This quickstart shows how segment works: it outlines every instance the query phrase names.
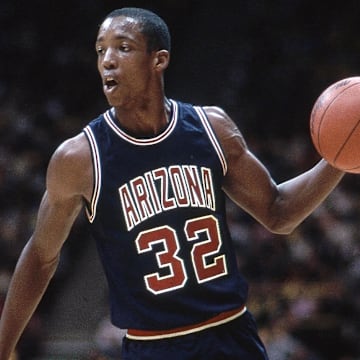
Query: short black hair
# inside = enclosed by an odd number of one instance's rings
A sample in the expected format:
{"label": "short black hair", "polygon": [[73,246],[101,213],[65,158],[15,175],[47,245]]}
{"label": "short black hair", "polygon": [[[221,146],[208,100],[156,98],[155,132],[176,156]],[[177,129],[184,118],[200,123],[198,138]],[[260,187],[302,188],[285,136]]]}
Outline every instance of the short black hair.
{"label": "short black hair", "polygon": [[142,34],[145,36],[147,43],[148,51],[151,52],[151,51],[166,50],[170,52],[171,46],[171,39],[169,30],[167,25],[163,19],[152,11],[146,9],[133,7],[126,7],[114,10],[107,15],[104,19],[104,21],[108,18],[112,18],[120,16],[124,16],[132,18],[138,21],[140,25]]}

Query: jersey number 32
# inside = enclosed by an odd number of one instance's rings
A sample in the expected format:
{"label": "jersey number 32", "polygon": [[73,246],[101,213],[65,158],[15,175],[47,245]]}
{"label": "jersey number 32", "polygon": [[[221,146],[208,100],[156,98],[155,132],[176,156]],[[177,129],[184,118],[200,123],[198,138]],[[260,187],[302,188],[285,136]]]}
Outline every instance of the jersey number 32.
{"label": "jersey number 32", "polygon": [[[188,279],[184,261],[178,254],[180,250],[180,245],[176,231],[167,225],[141,232],[136,239],[136,246],[139,254],[153,251],[159,268],[164,269],[166,274],[162,275],[158,272],[151,273],[144,276],[145,283],[148,290],[155,294],[167,292],[184,287]],[[191,260],[197,282],[202,283],[226,275],[227,271],[225,255],[220,253],[222,241],[219,231],[218,220],[212,216],[206,216],[189,220],[185,222],[184,230],[187,240],[194,243],[191,249]],[[154,251],[154,246],[159,244],[162,245],[162,250]]]}

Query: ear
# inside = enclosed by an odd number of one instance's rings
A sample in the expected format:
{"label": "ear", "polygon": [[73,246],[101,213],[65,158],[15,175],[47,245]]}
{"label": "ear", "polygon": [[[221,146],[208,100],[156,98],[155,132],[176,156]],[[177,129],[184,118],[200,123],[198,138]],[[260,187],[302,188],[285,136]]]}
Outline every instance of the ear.
{"label": "ear", "polygon": [[168,67],[170,59],[170,53],[166,50],[160,50],[155,53],[154,62],[154,64],[155,70],[159,71],[163,71]]}

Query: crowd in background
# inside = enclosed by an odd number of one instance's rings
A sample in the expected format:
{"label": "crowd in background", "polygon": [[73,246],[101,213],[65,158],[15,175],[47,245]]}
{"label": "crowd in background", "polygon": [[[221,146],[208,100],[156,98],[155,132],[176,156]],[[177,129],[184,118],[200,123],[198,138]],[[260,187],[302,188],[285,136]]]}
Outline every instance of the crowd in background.
{"label": "crowd in background", "polygon": [[[282,181],[311,167],[319,158],[310,142],[308,130],[308,118],[312,104],[326,86],[342,78],[360,73],[360,41],[356,32],[356,3],[348,2],[348,9],[324,9],[305,0],[276,1],[270,6],[267,1],[242,1],[229,7],[217,7],[205,1],[173,1],[153,1],[151,7],[166,19],[173,34],[173,59],[166,79],[168,96],[181,100],[223,106],[238,123],[251,149],[266,165],[277,181]],[[100,3],[82,1],[72,2],[38,1],[30,2],[2,1],[0,5],[1,46],[0,81],[0,309],[10,278],[19,255],[34,227],[37,211],[45,186],[46,167],[52,153],[63,140],[79,132],[86,123],[106,108],[96,70],[96,59],[93,45],[100,18],[113,8],[128,5],[149,7],[149,2],[104,1]],[[228,206],[228,220],[236,246],[239,266],[250,283],[250,301],[248,306],[256,316],[261,334],[268,348],[271,360],[360,360],[360,187],[358,175],[348,175],[322,206],[288,237],[271,234],[229,201]],[[48,292],[24,334],[18,350],[20,360],[33,358],[41,353],[41,346],[45,336],[42,326],[42,318],[52,312],[52,297],[56,296],[73,271],[76,257],[83,246],[79,239],[87,235],[86,221],[79,218],[63,251],[63,259]],[[112,326],[105,322],[99,328],[95,342],[99,346],[90,358],[103,359],[112,358]]]}

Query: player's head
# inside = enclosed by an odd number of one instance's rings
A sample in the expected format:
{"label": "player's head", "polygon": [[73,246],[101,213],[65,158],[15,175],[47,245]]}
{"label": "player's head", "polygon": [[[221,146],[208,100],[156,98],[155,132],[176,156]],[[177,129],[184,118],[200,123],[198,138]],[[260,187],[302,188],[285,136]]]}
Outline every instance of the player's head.
{"label": "player's head", "polygon": [[104,21],[109,18],[113,18],[123,16],[131,18],[137,21],[138,25],[140,26],[140,30],[147,42],[148,51],[151,52],[151,51],[166,50],[170,53],[171,43],[171,39],[169,30],[167,25],[161,17],[149,10],[144,9],[140,8],[130,7],[123,8],[117,9],[109,13],[104,19]]}
{"label": "player's head", "polygon": [[99,29],[95,47],[98,55],[97,59],[98,69],[103,81],[103,88],[109,103],[114,106],[137,102],[150,96],[162,95],[163,89],[163,74],[168,66],[170,57],[170,37],[168,27],[162,19],[151,11],[139,8],[122,8],[111,12],[104,19]]}

